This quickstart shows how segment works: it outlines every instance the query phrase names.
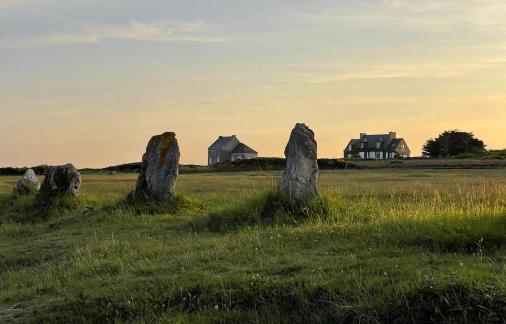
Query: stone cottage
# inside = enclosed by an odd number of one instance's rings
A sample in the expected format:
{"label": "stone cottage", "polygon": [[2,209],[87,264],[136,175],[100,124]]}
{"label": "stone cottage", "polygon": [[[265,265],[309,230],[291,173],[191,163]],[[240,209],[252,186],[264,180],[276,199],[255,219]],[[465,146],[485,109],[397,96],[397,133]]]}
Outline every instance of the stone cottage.
{"label": "stone cottage", "polygon": [[235,134],[231,136],[221,136],[209,147],[208,152],[208,165],[212,165],[223,162],[257,158],[259,154],[254,150],[238,140]]}
{"label": "stone cottage", "polygon": [[389,134],[368,135],[365,133],[361,133],[359,139],[351,139],[344,151],[344,157],[347,158],[376,159],[386,159],[409,158],[411,152],[404,138],[397,138],[396,132],[389,132]]}

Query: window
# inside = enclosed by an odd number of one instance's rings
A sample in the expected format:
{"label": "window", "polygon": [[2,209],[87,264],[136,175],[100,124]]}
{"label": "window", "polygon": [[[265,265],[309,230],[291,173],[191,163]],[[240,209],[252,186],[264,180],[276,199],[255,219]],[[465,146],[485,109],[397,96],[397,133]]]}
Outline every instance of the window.
{"label": "window", "polygon": [[381,148],[382,144],[382,142],[376,142],[376,148],[379,149]]}
{"label": "window", "polygon": [[381,153],[377,152],[376,155],[376,159],[381,159],[382,157],[381,158]]}
{"label": "window", "polygon": [[352,149],[352,145],[350,144],[348,148],[348,149],[351,153]]}
{"label": "window", "polygon": [[365,148],[365,143],[361,143],[361,148]]}

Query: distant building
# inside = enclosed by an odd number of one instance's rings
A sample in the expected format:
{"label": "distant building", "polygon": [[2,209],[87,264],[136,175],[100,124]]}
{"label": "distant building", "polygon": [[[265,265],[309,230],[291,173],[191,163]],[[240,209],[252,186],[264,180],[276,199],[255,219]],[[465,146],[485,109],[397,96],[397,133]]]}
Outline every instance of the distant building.
{"label": "distant building", "polygon": [[221,136],[209,147],[208,152],[208,165],[213,165],[217,163],[229,161],[235,161],[239,160],[257,158],[259,154],[254,150],[239,141],[235,135],[230,136]]}
{"label": "distant building", "polygon": [[397,138],[395,131],[388,134],[370,135],[361,132],[359,139],[351,139],[344,152],[344,158],[385,159],[405,158],[409,158],[411,152],[406,142],[403,138]]}

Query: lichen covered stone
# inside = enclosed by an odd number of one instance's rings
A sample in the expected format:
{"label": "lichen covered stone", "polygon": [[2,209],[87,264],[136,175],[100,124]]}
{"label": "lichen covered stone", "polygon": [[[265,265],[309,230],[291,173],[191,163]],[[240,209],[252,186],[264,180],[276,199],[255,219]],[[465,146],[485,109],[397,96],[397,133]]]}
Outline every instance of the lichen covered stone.
{"label": "lichen covered stone", "polygon": [[40,193],[41,197],[54,197],[66,195],[74,196],[78,196],[81,183],[81,176],[77,169],[71,164],[65,164],[67,165],[49,167],[47,171],[46,176],[42,185]]}
{"label": "lichen covered stone", "polygon": [[14,194],[25,195],[27,195],[31,193],[39,191],[40,187],[40,183],[33,169],[28,169],[23,176],[19,179],[17,181],[14,186],[13,191]]}
{"label": "lichen covered stone", "polygon": [[295,199],[308,199],[318,195],[317,186],[318,167],[317,158],[317,143],[314,136],[314,132],[305,125],[298,123],[292,131],[290,138],[285,150],[286,166],[280,185],[280,190],[288,194]]}
{"label": "lichen covered stone", "polygon": [[178,142],[176,138],[176,134],[172,132],[166,132],[166,133],[152,137],[147,146],[146,151],[142,159],[141,170],[138,178],[134,197],[138,200],[158,202],[161,203],[174,201],[175,197],[175,188],[177,179],[179,172],[179,164],[180,154]]}

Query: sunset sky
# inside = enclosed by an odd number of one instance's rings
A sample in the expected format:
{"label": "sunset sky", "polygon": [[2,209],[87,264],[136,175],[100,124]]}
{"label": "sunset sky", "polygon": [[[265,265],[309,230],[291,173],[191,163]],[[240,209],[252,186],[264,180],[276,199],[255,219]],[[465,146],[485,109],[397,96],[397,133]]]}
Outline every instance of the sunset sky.
{"label": "sunset sky", "polygon": [[316,132],[320,157],[340,157],[348,140],[362,132],[379,133],[394,131],[406,139],[414,154],[419,155],[423,142],[447,129],[471,130],[491,148],[506,148],[506,1],[501,0],[214,0],[0,0],[0,166],[21,166],[72,163],[79,167],[100,167],[140,160],[150,136],[170,130],[176,132],[180,143],[183,163],[206,163],[207,148],[219,135],[234,135],[264,156],[281,156],[295,122],[305,122]]}

